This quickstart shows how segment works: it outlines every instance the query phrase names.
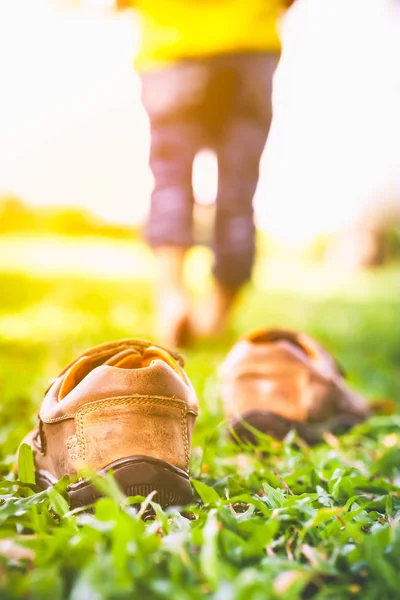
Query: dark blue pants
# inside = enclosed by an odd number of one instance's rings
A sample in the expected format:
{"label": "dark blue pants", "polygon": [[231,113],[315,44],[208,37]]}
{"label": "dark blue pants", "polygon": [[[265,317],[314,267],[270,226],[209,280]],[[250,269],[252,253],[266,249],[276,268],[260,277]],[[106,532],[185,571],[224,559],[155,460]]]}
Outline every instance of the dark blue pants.
{"label": "dark blue pants", "polygon": [[259,176],[259,164],[270,126],[272,114],[271,103],[272,77],[279,58],[276,53],[227,55],[195,60],[183,60],[171,67],[142,75],[142,100],[150,120],[151,136],[150,165],[155,181],[147,227],[147,240],[152,247],[167,245],[190,247],[193,242],[193,209],[192,168],[195,156],[201,149],[210,148],[216,152],[218,163],[218,187],[214,239],[215,264],[214,273],[217,280],[228,287],[237,288],[250,278],[255,254],[255,232],[253,216],[253,199]]}

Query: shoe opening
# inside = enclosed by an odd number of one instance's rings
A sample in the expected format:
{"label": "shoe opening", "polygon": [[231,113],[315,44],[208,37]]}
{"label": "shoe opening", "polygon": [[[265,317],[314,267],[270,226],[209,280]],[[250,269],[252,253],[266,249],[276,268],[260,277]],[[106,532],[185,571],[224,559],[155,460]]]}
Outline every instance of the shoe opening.
{"label": "shoe opening", "polygon": [[267,344],[283,340],[288,341],[302,351],[307,356],[313,359],[317,358],[315,350],[307,344],[305,336],[289,330],[279,329],[266,329],[264,330],[257,330],[247,335],[245,338],[255,344]]}
{"label": "shoe opening", "polygon": [[183,371],[179,363],[177,358],[162,348],[150,345],[141,347],[121,345],[120,349],[115,348],[111,351],[90,355],[84,355],[71,365],[65,373],[64,378],[58,396],[59,401],[72,391],[90,372],[98,366],[105,365],[123,369],[141,369],[149,366],[156,360],[161,360],[170,366],[175,373],[185,382]]}

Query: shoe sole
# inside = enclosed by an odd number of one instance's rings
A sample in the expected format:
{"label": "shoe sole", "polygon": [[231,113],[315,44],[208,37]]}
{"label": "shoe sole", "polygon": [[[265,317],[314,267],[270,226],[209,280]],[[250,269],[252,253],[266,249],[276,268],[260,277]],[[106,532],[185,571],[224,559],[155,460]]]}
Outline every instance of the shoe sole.
{"label": "shoe sole", "polygon": [[[192,499],[192,490],[188,474],[184,471],[164,461],[149,456],[135,456],[117,460],[98,472],[101,476],[112,471],[117,485],[126,496],[147,496],[155,490],[154,501],[164,507],[172,505],[187,505]],[[71,509],[88,505],[93,503],[103,495],[90,480],[85,479],[71,484],[67,488]],[[37,485],[43,488],[48,488],[56,483],[47,472],[39,471],[36,476]]]}
{"label": "shoe sole", "polygon": [[335,434],[340,434],[346,432],[354,426],[363,422],[364,419],[355,415],[343,415],[329,419],[321,423],[308,423],[291,420],[274,413],[266,411],[250,411],[238,419],[231,422],[231,426],[236,436],[242,441],[257,444],[257,437],[246,425],[259,431],[263,434],[282,440],[291,430],[295,430],[303,440],[310,444],[314,444],[322,441],[324,432],[331,432]]}

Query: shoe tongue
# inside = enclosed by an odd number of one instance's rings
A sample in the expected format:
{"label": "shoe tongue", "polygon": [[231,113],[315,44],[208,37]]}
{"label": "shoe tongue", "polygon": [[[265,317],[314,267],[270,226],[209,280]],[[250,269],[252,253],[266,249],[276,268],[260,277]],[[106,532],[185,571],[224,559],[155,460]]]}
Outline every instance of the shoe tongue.
{"label": "shoe tongue", "polygon": [[134,349],[126,349],[119,352],[113,356],[103,363],[104,365],[113,366],[121,368],[136,368],[141,366],[142,356],[140,352]]}
{"label": "shoe tongue", "polygon": [[60,375],[60,377],[64,376],[58,395],[58,401],[62,400],[68,394],[94,369],[99,366],[104,365],[127,369],[134,369],[148,366],[155,360],[159,359],[165,361],[182,379],[183,358],[178,354],[154,345],[143,340],[128,339],[101,345],[91,349],[71,363],[66,367]]}
{"label": "shoe tongue", "polygon": [[130,369],[131,368],[140,368],[148,366],[155,360],[161,360],[165,362],[180,375],[181,373],[177,360],[167,351],[156,346],[150,346],[145,349],[143,353],[138,352],[137,350],[131,349],[124,350],[113,356],[103,364],[120,368]]}
{"label": "shoe tongue", "polygon": [[143,362],[142,366],[147,366],[151,364],[154,360],[162,360],[167,364],[178,374],[181,379],[184,379],[180,361],[174,356],[167,351],[159,347],[155,346],[149,346],[143,354]]}

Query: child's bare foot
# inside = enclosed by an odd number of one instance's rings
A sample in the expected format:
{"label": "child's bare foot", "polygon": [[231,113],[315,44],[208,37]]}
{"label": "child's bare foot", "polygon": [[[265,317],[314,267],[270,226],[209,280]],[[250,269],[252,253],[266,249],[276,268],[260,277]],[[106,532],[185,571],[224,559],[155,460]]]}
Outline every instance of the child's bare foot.
{"label": "child's bare foot", "polygon": [[216,281],[212,293],[205,303],[201,307],[192,318],[192,329],[196,336],[200,338],[214,338],[219,336],[225,332],[231,310],[237,295],[238,290],[226,287]]}
{"label": "child's bare foot", "polygon": [[186,249],[174,246],[164,246],[155,249],[156,267],[156,279],[155,283],[157,318],[157,339],[168,348],[187,346],[191,338],[189,315],[189,302],[183,280],[183,268]]}
{"label": "child's bare foot", "polygon": [[157,337],[164,346],[168,348],[184,347],[190,343],[192,336],[189,315],[189,304],[186,295],[182,292],[174,291],[176,292],[167,292],[158,299],[157,316]]}

